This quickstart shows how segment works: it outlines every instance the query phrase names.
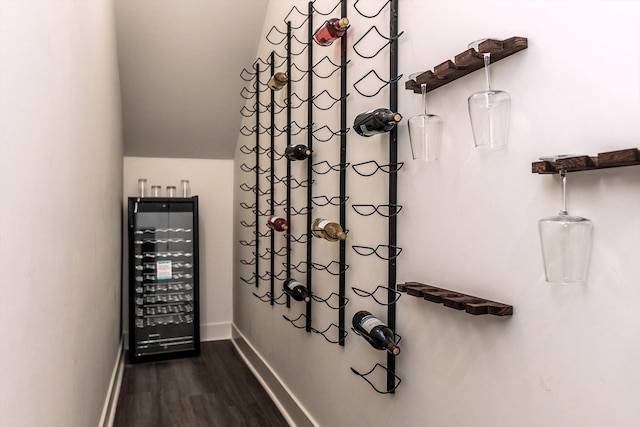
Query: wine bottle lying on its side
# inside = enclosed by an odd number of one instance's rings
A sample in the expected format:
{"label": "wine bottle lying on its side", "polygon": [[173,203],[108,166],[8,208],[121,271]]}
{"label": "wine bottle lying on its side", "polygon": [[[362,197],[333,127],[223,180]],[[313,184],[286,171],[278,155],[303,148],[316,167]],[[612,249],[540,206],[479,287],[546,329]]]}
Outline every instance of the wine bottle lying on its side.
{"label": "wine bottle lying on its side", "polygon": [[273,230],[275,231],[282,232],[287,230],[288,229],[288,225],[286,219],[278,216],[270,216],[267,222],[267,226]]}
{"label": "wine bottle lying on its side", "polygon": [[394,355],[398,355],[400,352],[400,348],[394,343],[394,333],[387,325],[367,311],[358,311],[353,317],[352,323],[355,330],[360,333],[360,335],[368,341],[371,346],[379,350],[385,350]]}
{"label": "wine bottle lying on its side", "polygon": [[276,72],[270,79],[267,84],[270,89],[274,91],[278,91],[284,88],[288,82],[288,74],[281,72]]}
{"label": "wine bottle lying on its side", "polygon": [[374,110],[358,114],[354,120],[353,128],[360,136],[369,137],[378,134],[385,133],[391,131],[402,118],[401,114],[392,111],[386,108],[379,108]]}
{"label": "wine bottle lying on its side", "polygon": [[349,19],[345,17],[341,18],[332,18],[325,21],[314,33],[313,38],[316,43],[322,46],[329,46],[336,40],[343,36],[349,27]]}
{"label": "wine bottle lying on its side", "polygon": [[310,297],[308,292],[306,286],[299,282],[293,279],[286,279],[283,284],[283,291],[297,301],[310,302]]}
{"label": "wine bottle lying on its side", "polygon": [[321,218],[316,218],[313,223],[311,229],[312,234],[317,237],[325,239],[331,242],[335,242],[339,240],[346,240],[347,234],[343,230],[340,224],[336,222]]}
{"label": "wine bottle lying on its side", "polygon": [[295,145],[291,145],[285,148],[285,157],[290,160],[294,161],[299,160],[306,160],[311,154],[311,150],[306,146],[302,144]]}

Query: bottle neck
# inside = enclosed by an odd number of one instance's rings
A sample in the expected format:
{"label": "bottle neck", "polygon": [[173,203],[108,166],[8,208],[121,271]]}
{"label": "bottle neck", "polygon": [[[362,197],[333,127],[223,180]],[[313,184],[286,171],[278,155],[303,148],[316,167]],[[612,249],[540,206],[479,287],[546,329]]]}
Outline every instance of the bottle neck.
{"label": "bottle neck", "polygon": [[397,113],[389,111],[382,114],[381,115],[381,120],[387,123],[396,122],[400,122],[402,118],[402,116],[398,113]]}
{"label": "bottle neck", "polygon": [[389,343],[385,346],[388,351],[394,355],[398,355],[400,352],[400,348],[393,343]]}
{"label": "bottle neck", "polygon": [[336,27],[340,29],[343,29],[349,26],[349,19],[345,17],[343,17],[336,22]]}

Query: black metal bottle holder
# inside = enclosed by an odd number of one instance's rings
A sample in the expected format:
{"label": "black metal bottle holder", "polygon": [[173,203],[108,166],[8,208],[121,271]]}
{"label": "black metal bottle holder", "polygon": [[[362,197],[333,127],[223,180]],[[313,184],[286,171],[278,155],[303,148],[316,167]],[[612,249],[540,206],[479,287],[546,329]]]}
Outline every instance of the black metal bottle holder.
{"label": "black metal bottle holder", "polygon": [[[276,47],[285,47],[285,55],[272,51],[268,60],[258,58],[253,65],[253,71],[243,69],[239,76],[250,84],[239,93],[246,100],[254,99],[253,107],[245,106],[240,112],[243,116],[256,118],[253,128],[244,126],[239,130],[242,136],[255,136],[255,147],[240,146],[242,154],[255,156],[255,165],[241,164],[241,171],[255,174],[255,185],[241,184],[240,189],[255,193],[255,203],[240,203],[241,207],[255,214],[254,222],[240,221],[243,227],[254,228],[254,240],[241,240],[240,245],[253,248],[253,259],[240,261],[242,265],[254,266],[255,270],[249,278],[241,276],[241,280],[258,288],[260,280],[270,280],[270,290],[264,294],[252,293],[260,301],[290,307],[290,298],[285,292],[276,297],[274,281],[289,278],[294,271],[306,275],[307,290],[312,300],[306,304],[306,312],[293,319],[283,315],[294,327],[322,335],[328,342],[344,346],[348,333],[345,326],[345,306],[350,302],[346,295],[346,242],[339,240],[339,259],[323,264],[312,261],[313,250],[311,232],[313,208],[333,206],[339,209],[340,224],[346,233],[346,208],[349,198],[346,194],[346,174],[350,164],[346,161],[347,125],[347,49],[344,36],[341,42],[341,64],[336,64],[327,56],[313,62],[313,19],[315,15],[328,16],[340,9],[341,16],[347,16],[347,0],[340,0],[329,12],[322,12],[315,8],[314,1],[309,1],[306,13],[294,6],[285,17],[286,32],[274,25],[267,34],[266,40]],[[394,128],[389,135],[389,164],[380,164],[374,160],[350,166],[359,176],[370,176],[379,171],[389,174],[389,203],[381,205],[351,204],[357,215],[366,216],[378,214],[389,219],[389,243],[373,247],[353,245],[354,252],[362,256],[375,255],[389,263],[388,284],[379,286],[372,292],[357,288],[351,288],[358,297],[370,297],[377,303],[388,307],[388,326],[395,331],[395,304],[400,294],[395,290],[396,276],[395,260],[402,250],[396,244],[396,216],[402,208],[397,202],[397,171],[404,165],[397,162],[397,132]],[[353,7],[363,18],[375,18],[389,6],[391,11],[390,36],[386,36],[374,25],[352,45],[355,53],[363,59],[373,58],[390,46],[390,77],[386,79],[372,69],[352,85],[359,95],[366,97],[377,96],[385,87],[390,87],[390,110],[397,111],[397,83],[401,77],[397,72],[397,40],[400,35],[397,31],[397,0],[390,0],[375,12],[363,12],[360,0],[356,0]],[[336,165],[324,160],[313,163],[307,158],[307,179],[292,177],[290,160],[285,158],[287,166],[286,178],[276,176],[276,163],[285,156],[275,148],[275,139],[285,135],[288,147],[293,137],[306,131],[307,147],[313,152],[314,141],[326,143],[336,138],[340,140],[340,160]],[[263,234],[259,228],[267,215],[275,215],[275,207],[283,207],[289,225],[293,216],[306,214],[307,232],[301,235],[285,234],[285,247],[275,250],[275,233],[272,229]],[[362,374],[351,367],[352,372],[362,377],[379,393],[393,393],[401,381],[395,374],[395,357],[389,354],[386,368],[378,363],[368,372]],[[284,66],[289,78],[286,100],[283,105],[275,101],[274,93],[261,78],[261,71],[268,71],[267,79]],[[312,270],[323,271],[338,278],[338,291],[325,296],[316,295],[312,290]],[[312,326],[312,302],[323,303],[329,308],[338,312],[338,323],[332,323],[322,331]],[[339,174],[339,195],[313,195],[314,174],[322,176],[334,172]],[[327,125],[313,127],[313,110],[330,110],[340,104],[340,129],[336,130]],[[340,71],[340,96],[335,96],[325,89],[313,96],[313,78],[326,79],[331,78]],[[291,207],[291,192],[304,187],[307,193],[307,205],[301,208]],[[291,244],[306,244],[306,260],[291,264]],[[379,369],[384,369],[387,374],[387,388],[376,387],[367,377]],[[291,112],[307,104],[307,124],[303,125],[291,120]],[[308,85],[307,98],[303,99],[290,90],[290,84],[306,80]],[[363,38],[379,38],[373,53],[360,48]],[[286,198],[278,203],[275,198],[275,186],[281,184],[286,186]],[[307,52],[306,70],[292,62],[292,58]],[[286,125],[280,128],[275,125],[275,115],[286,111]],[[283,270],[275,275],[275,257],[284,257]],[[303,41],[293,32],[307,26],[307,41]],[[260,196],[269,195],[267,210],[260,210]],[[260,167],[260,156],[266,154],[271,161],[269,167]],[[270,237],[270,248],[260,250],[261,237]],[[260,275],[260,260],[270,261],[269,270]],[[259,144],[263,134],[270,137],[270,147],[264,148]],[[270,127],[265,127],[259,119],[267,112],[270,116]],[[260,178],[264,174],[269,184],[269,190],[260,189]],[[270,103],[260,102],[261,94],[266,91],[271,93]],[[373,91],[364,91],[363,86],[374,87]],[[384,292],[388,294],[386,303],[382,298]]]}
{"label": "black metal bottle holder", "polygon": [[[352,169],[361,177],[369,177],[379,172],[388,174],[389,182],[389,191],[388,204],[352,204],[353,210],[359,215],[365,217],[377,214],[388,219],[388,244],[381,244],[374,246],[352,245],[352,249],[359,255],[367,257],[373,255],[388,263],[387,286],[380,285],[372,292],[358,288],[352,287],[353,292],[360,297],[373,299],[376,303],[387,307],[387,324],[394,332],[397,344],[401,338],[396,332],[396,313],[395,309],[399,294],[396,290],[396,259],[403,250],[397,246],[397,214],[403,209],[397,202],[397,173],[404,164],[397,161],[397,127],[389,131],[389,163],[381,164],[372,160],[352,165]],[[397,42],[402,33],[398,33],[398,0],[389,0],[380,9],[366,13],[360,0],[356,0],[353,7],[360,16],[370,19],[378,17],[388,6],[390,10],[390,36],[386,36],[373,24],[353,45],[354,53],[365,60],[374,58],[389,46],[390,67],[388,79],[383,77],[375,70],[371,70],[355,81],[353,87],[359,95],[368,98],[374,97],[389,86],[390,110],[397,111],[397,82],[403,77],[398,74],[398,51]],[[372,369],[363,374],[351,367],[352,372],[361,377],[377,392],[383,394],[393,394],[402,380],[395,373],[395,356],[387,352],[387,367],[377,362]],[[379,387],[368,377],[381,370],[386,372],[386,387]],[[376,38],[369,45],[375,46],[372,52],[366,52],[362,46],[363,40]],[[364,87],[373,87],[373,90],[366,91]],[[386,292],[386,302],[383,300]]]}

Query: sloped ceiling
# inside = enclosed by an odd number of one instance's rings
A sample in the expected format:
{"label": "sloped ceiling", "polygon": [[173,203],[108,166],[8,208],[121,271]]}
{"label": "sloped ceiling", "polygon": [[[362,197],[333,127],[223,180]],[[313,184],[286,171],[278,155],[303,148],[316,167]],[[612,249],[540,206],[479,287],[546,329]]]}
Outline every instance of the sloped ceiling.
{"label": "sloped ceiling", "polygon": [[242,116],[239,112],[245,101],[239,94],[245,83],[239,76],[244,67],[250,67],[255,58],[268,0],[115,0],[118,59],[120,72],[123,119],[124,152],[126,156],[183,158],[232,159]]}

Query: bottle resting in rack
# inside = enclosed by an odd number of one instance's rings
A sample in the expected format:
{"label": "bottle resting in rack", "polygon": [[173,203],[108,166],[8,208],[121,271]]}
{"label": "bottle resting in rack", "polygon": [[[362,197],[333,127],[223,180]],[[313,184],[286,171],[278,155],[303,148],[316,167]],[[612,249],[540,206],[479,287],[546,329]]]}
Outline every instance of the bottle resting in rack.
{"label": "bottle resting in rack", "polygon": [[328,46],[344,35],[349,26],[349,19],[345,17],[341,18],[332,18],[324,22],[314,33],[313,38],[315,42],[322,46]]}
{"label": "bottle resting in rack", "polygon": [[283,290],[286,294],[291,296],[294,300],[300,301],[309,302],[310,300],[309,294],[305,285],[293,279],[286,279],[283,284]]}
{"label": "bottle resting in rack", "polygon": [[345,233],[340,225],[336,222],[321,218],[316,218],[312,224],[311,230],[313,235],[317,237],[323,238],[331,242],[334,242],[340,240],[345,240],[347,236],[347,233]]}
{"label": "bottle resting in rack", "polygon": [[291,145],[285,148],[285,157],[292,161],[299,160],[306,160],[311,154],[311,150],[306,146],[302,144],[295,145]]}
{"label": "bottle resting in rack", "polygon": [[267,222],[267,226],[270,228],[275,231],[282,232],[287,230],[288,228],[288,224],[285,218],[280,217],[275,215],[269,217]]}
{"label": "bottle resting in rack", "polygon": [[286,73],[280,72],[276,72],[270,79],[267,84],[269,88],[275,91],[278,91],[285,87],[285,86],[288,82],[288,77]]}
{"label": "bottle resting in rack", "polygon": [[400,114],[392,111],[386,108],[379,108],[374,110],[358,114],[354,121],[354,129],[360,136],[369,137],[378,134],[388,132],[393,129],[402,118]]}
{"label": "bottle resting in rack", "polygon": [[358,311],[353,317],[352,324],[354,329],[362,335],[369,343],[373,347],[379,350],[385,350],[394,355],[398,355],[400,352],[400,348],[394,343],[394,334],[392,330],[380,320],[367,311]]}

